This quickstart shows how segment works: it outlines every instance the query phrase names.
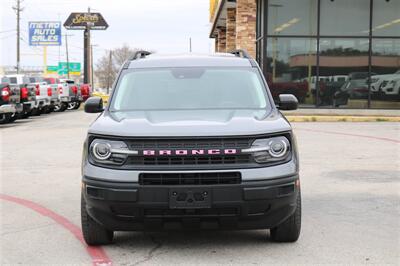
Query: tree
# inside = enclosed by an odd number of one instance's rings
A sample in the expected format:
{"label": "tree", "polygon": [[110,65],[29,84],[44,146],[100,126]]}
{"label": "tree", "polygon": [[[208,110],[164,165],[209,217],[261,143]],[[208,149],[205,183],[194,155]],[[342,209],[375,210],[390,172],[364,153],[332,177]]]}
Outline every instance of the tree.
{"label": "tree", "polygon": [[105,53],[96,63],[96,68],[95,72],[97,79],[98,77],[100,87],[104,88],[111,87],[116,77],[118,71],[125,61],[131,57],[136,51],[141,49],[129,47],[126,43],[122,47],[107,51]]}

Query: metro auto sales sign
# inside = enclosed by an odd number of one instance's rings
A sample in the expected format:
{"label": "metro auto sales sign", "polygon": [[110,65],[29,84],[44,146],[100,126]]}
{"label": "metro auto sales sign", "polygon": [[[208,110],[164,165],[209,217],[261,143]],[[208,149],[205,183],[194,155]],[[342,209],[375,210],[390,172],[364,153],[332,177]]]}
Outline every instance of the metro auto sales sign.
{"label": "metro auto sales sign", "polygon": [[29,22],[29,46],[61,46],[61,29],[62,23],[58,21],[39,21],[35,22]]}

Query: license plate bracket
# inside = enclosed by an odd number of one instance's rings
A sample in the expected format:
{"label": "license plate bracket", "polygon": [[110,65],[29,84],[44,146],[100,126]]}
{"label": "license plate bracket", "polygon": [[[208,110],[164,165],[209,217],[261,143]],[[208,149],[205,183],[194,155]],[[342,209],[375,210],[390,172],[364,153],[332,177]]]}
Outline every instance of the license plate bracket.
{"label": "license plate bracket", "polygon": [[170,209],[192,209],[207,208],[211,208],[211,194],[209,189],[199,188],[178,188],[174,189],[169,189],[169,205]]}

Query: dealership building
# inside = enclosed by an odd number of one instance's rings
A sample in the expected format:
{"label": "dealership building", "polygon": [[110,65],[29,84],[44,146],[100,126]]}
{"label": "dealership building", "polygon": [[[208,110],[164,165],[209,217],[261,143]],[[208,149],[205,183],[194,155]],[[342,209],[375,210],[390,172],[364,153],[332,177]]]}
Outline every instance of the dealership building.
{"label": "dealership building", "polygon": [[302,105],[306,107],[369,108],[391,108],[400,109],[400,0],[210,0],[210,18],[211,24],[210,37],[215,39],[215,52],[225,52],[237,49],[246,49],[258,62],[265,76],[274,97],[282,93],[291,93],[296,95]]}

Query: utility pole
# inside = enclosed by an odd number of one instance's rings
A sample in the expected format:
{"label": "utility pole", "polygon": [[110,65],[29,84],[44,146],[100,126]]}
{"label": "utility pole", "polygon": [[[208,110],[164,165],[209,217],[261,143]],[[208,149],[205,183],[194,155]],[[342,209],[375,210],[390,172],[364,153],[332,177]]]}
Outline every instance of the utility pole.
{"label": "utility pole", "polygon": [[91,48],[90,52],[90,56],[91,62],[90,60],[91,70],[91,80],[90,85],[91,83],[92,88],[94,88],[94,74],[93,59],[93,47],[95,46],[99,46],[97,45],[91,45],[90,48]]}
{"label": "utility pole", "polygon": [[69,60],[68,45],[68,36],[66,33],[65,37],[66,49],[66,53],[67,69],[67,76],[69,80],[70,77],[69,64]]}
{"label": "utility pole", "polygon": [[22,9],[20,5],[21,4],[21,0],[16,0],[16,6],[12,7],[15,11],[17,16],[17,53],[17,61],[16,70],[18,74],[20,70],[20,12],[23,11],[23,7]]}
{"label": "utility pole", "polygon": [[110,77],[113,70],[112,69],[112,50],[110,50],[109,57],[108,71],[107,76],[107,94],[109,94],[110,82]]}
{"label": "utility pole", "polygon": [[[90,48],[91,50],[90,43],[90,30],[93,23],[88,22],[86,25],[84,32],[84,83],[90,83],[91,71],[91,66],[90,61],[91,63],[90,56],[91,55]],[[90,15],[90,8],[89,6],[88,11],[89,17]]]}
{"label": "utility pole", "polygon": [[192,50],[192,41],[190,36],[189,41],[189,51],[191,54]]}

